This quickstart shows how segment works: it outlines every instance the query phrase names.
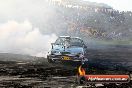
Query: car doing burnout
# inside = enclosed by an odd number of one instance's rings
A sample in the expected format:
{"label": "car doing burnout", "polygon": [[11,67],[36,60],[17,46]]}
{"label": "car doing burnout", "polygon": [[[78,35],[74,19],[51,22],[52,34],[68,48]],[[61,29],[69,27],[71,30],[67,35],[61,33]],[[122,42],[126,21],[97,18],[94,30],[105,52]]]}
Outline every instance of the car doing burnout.
{"label": "car doing burnout", "polygon": [[65,36],[61,36],[54,42],[56,43],[51,43],[52,47],[51,51],[47,53],[49,54],[47,56],[48,62],[52,63],[56,61],[78,61],[82,62],[82,65],[86,60],[87,62],[87,58],[85,56],[87,47],[84,43],[83,40],[79,39],[81,38],[75,37]]}

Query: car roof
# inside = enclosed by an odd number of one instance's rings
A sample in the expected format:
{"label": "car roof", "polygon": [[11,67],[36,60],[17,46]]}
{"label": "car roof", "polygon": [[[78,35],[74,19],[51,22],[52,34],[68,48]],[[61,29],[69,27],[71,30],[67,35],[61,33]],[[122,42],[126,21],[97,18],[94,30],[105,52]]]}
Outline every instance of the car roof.
{"label": "car roof", "polygon": [[59,36],[59,38],[73,38],[82,39],[80,37],[76,37],[66,36]]}
{"label": "car roof", "polygon": [[61,38],[66,38],[71,36],[58,36]]}
{"label": "car roof", "polygon": [[73,38],[82,39],[79,37],[71,37]]}

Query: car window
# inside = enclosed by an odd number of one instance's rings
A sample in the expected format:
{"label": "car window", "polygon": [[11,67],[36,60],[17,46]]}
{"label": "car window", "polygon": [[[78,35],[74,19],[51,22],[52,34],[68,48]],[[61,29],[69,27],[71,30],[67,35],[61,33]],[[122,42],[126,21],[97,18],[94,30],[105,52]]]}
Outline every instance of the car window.
{"label": "car window", "polygon": [[73,46],[81,46],[81,48],[84,44],[82,40],[77,38],[71,38],[70,45]]}
{"label": "car window", "polygon": [[77,46],[82,47],[84,44],[82,40],[78,38],[72,38],[68,39],[64,38],[58,38],[55,43],[56,45],[60,45],[73,46]]}
{"label": "car window", "polygon": [[60,45],[64,44],[64,42],[65,38],[58,38],[55,43],[56,45]]}

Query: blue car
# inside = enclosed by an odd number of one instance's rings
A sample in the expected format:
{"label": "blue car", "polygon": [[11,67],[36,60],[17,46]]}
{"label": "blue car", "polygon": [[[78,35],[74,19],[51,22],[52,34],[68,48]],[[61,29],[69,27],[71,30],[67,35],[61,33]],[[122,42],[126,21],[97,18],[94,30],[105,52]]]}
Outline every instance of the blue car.
{"label": "blue car", "polygon": [[58,61],[79,61],[83,64],[86,60],[87,62],[87,58],[85,56],[87,48],[88,47],[84,44],[83,40],[78,37],[62,36],[60,36],[55,42],[55,43],[50,44],[52,45],[52,49],[51,50],[47,56],[48,62],[52,63]]}

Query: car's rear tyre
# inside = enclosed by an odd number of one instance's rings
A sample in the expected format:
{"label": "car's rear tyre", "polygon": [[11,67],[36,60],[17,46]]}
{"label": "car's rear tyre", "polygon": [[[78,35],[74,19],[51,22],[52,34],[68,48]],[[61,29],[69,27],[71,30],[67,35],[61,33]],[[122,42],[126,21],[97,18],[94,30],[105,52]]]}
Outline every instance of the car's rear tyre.
{"label": "car's rear tyre", "polygon": [[47,59],[49,63],[54,63],[54,60],[49,56],[47,56]]}

